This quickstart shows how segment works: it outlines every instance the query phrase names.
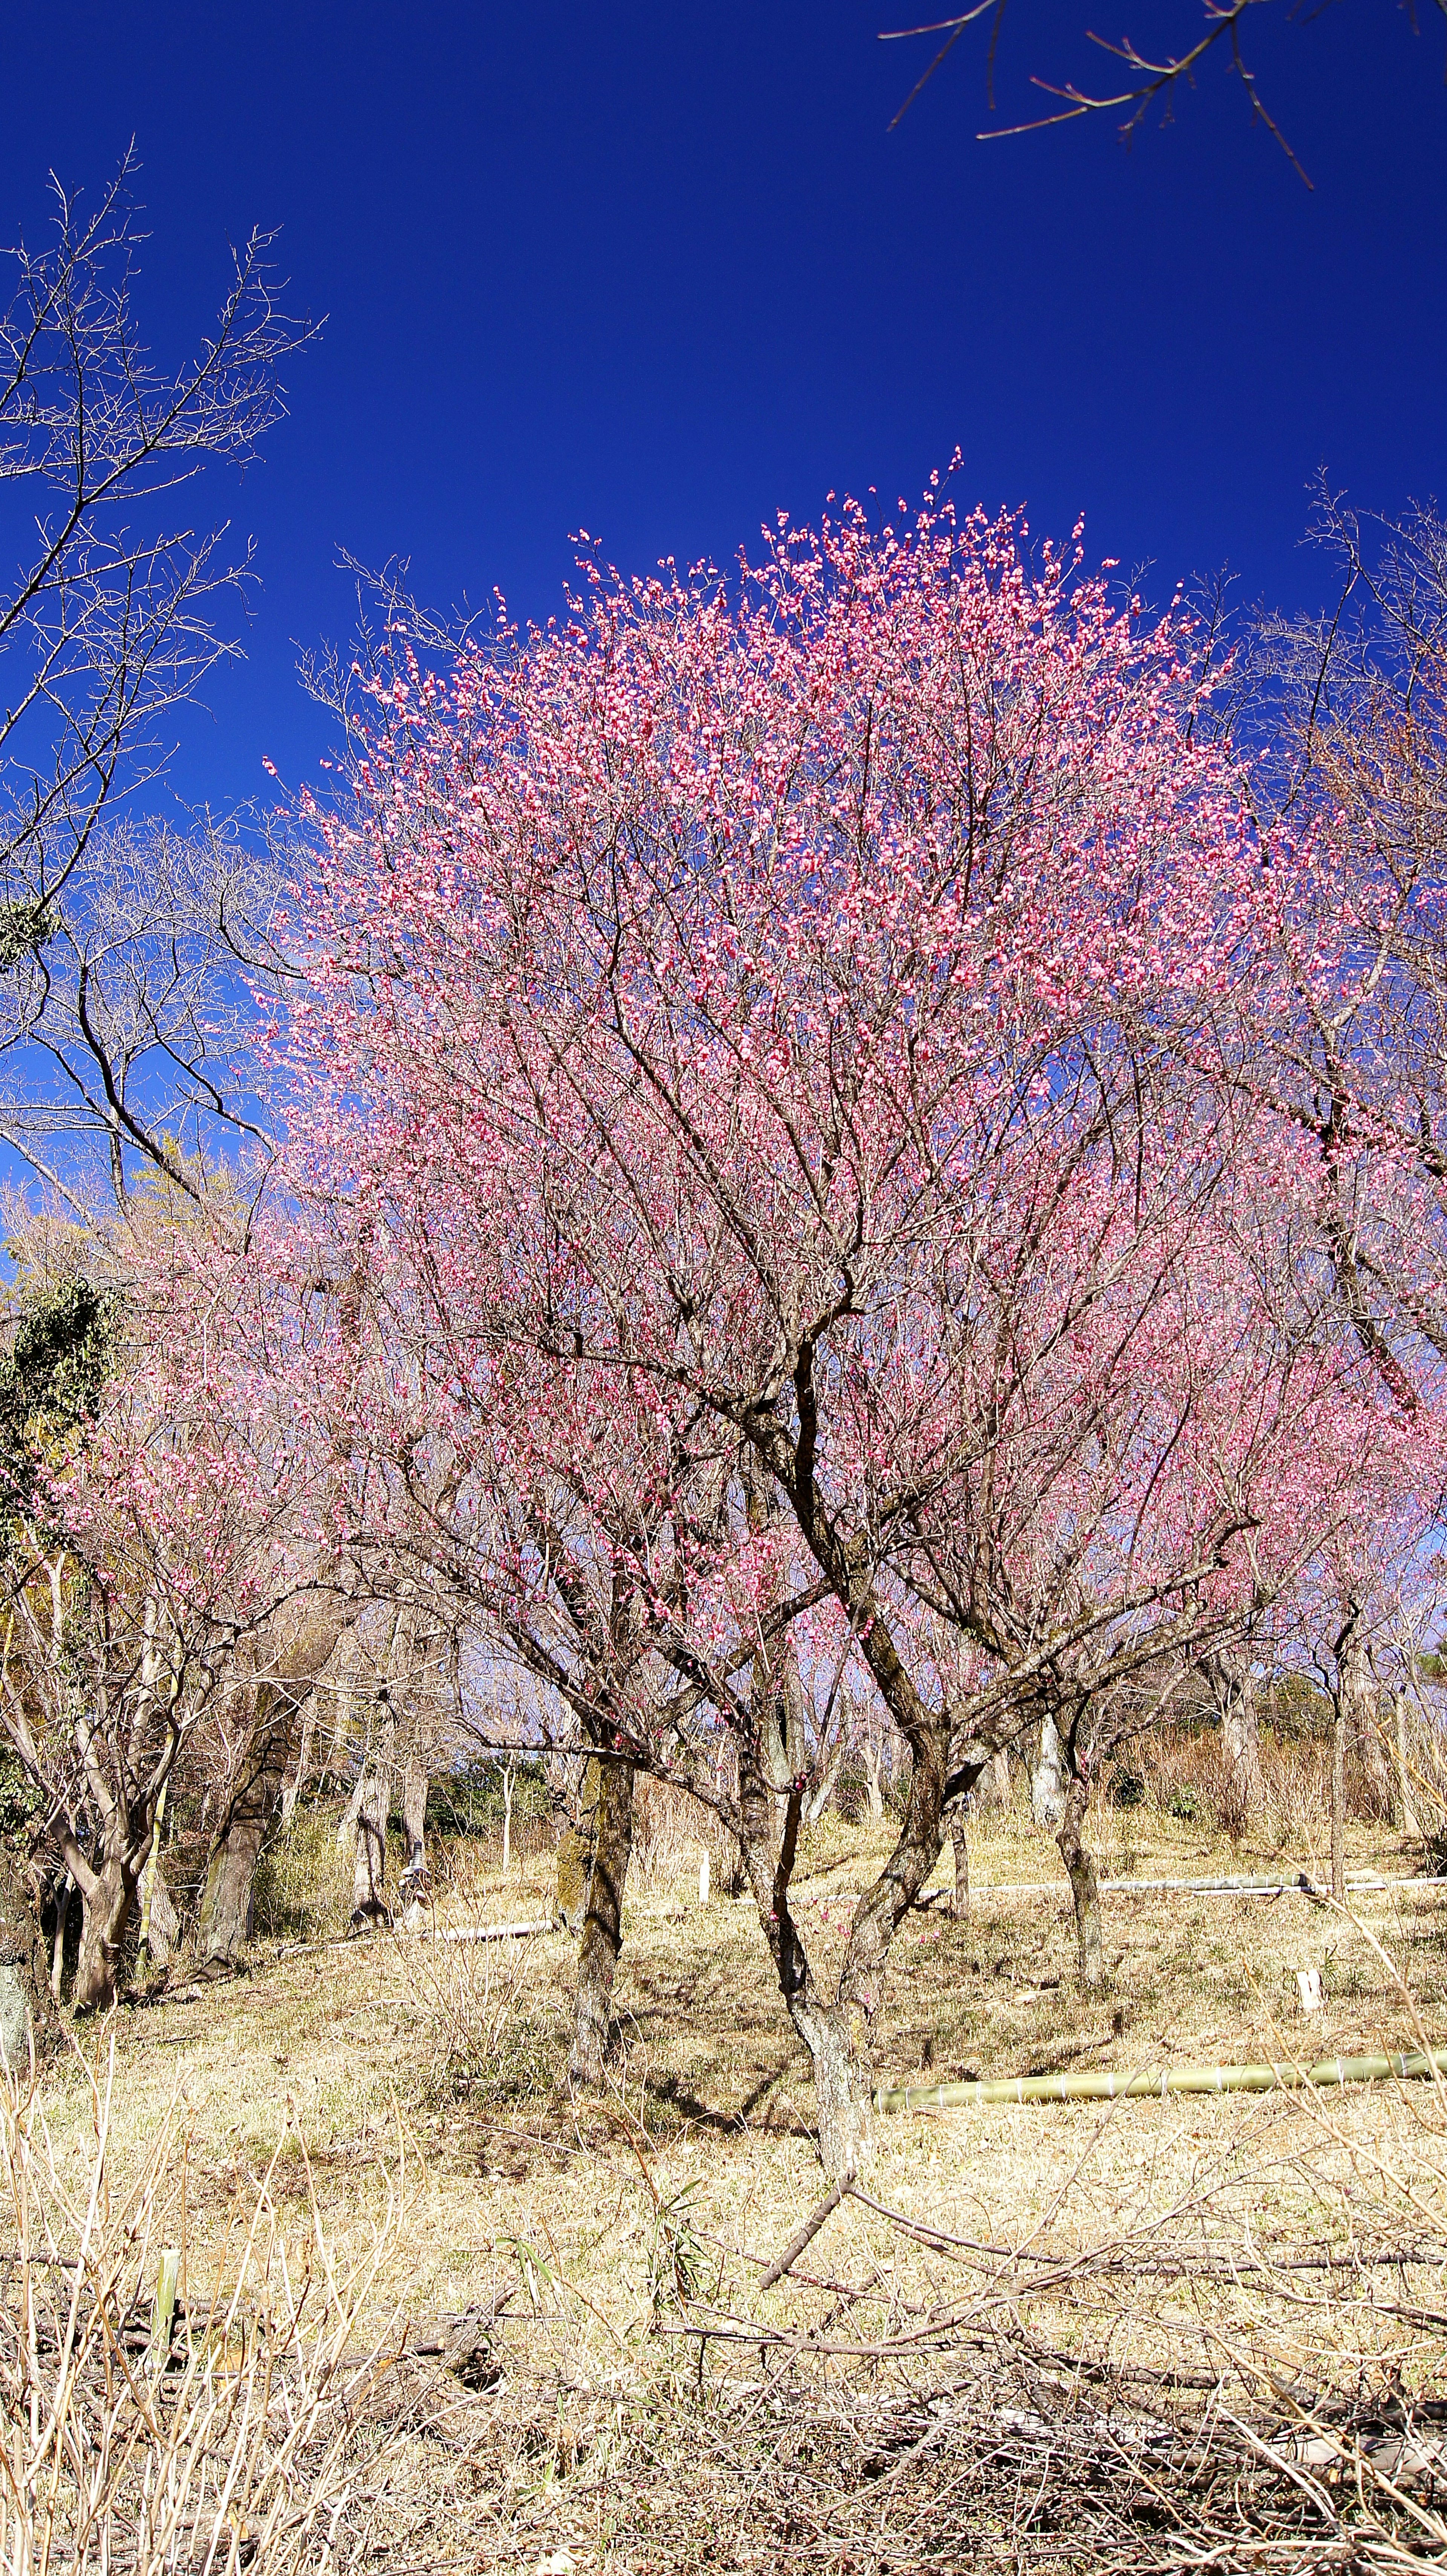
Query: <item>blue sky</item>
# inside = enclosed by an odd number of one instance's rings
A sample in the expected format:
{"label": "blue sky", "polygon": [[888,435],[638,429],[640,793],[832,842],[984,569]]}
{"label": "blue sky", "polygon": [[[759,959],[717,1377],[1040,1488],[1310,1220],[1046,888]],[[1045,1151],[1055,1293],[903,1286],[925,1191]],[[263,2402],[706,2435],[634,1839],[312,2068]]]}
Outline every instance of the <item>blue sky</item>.
{"label": "blue sky", "polygon": [[[958,443],[971,498],[1027,505],[1035,530],[1062,532],[1083,511],[1090,553],[1152,563],[1154,589],[1231,561],[1246,588],[1293,606],[1322,595],[1326,569],[1298,545],[1317,467],[1368,507],[1447,493],[1447,98],[1442,21],[1427,6],[1420,36],[1390,0],[1345,0],[1314,21],[1263,10],[1246,49],[1316,186],[1308,193],[1220,70],[1126,151],[1111,119],[984,147],[983,45],[967,39],[895,133],[888,124],[924,55],[876,41],[889,0],[616,0],[372,6],[372,0],[33,6],[3,10],[11,114],[0,235],[42,228],[47,169],[95,189],[135,135],[150,229],[141,300],[157,349],[173,354],[215,298],[228,235],[275,223],[293,303],[330,315],[321,345],[294,364],[291,416],[242,487],[215,497],[257,539],[262,583],[244,669],[217,677],[181,748],[177,786],[218,803],[264,791],[263,753],[295,780],[317,759],[324,727],[295,686],[296,649],[347,631],[350,598],[334,554],[410,555],[413,585],[438,608],[500,588],[523,616],[556,608],[580,526],[629,571],[668,553],[728,559],[777,508],[812,516],[829,488],[913,494]],[[1194,0],[1008,0],[1001,101],[1028,113],[1027,73],[1089,71],[1083,27],[1179,43],[1200,24]]]}

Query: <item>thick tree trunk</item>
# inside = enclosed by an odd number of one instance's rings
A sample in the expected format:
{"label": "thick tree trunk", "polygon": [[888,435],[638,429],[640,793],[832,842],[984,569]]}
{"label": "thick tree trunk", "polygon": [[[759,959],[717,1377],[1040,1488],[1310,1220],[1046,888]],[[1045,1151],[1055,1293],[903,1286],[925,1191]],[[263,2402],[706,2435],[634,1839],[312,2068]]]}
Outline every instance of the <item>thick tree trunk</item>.
{"label": "thick tree trunk", "polygon": [[27,2070],[32,2040],[37,2061],[50,2053],[58,2042],[60,2026],[51,1989],[46,1948],[36,1898],[27,1873],[0,1848],[0,2055],[11,2074],[19,2077]]}
{"label": "thick tree trunk", "polygon": [[198,1931],[198,1950],[206,1965],[227,1966],[234,1964],[250,1941],[253,1927],[255,1871],[266,1829],[263,1820],[233,1820],[211,1854],[203,1889]]}
{"label": "thick tree trunk", "polygon": [[258,1685],[259,1708],[244,1751],[243,1762],[224,1825],[209,1859],[199,1918],[198,1947],[201,1960],[209,1967],[233,1966],[249,1944],[253,1931],[255,1878],[260,1855],[281,1811],[296,1710],[293,1695],[283,1686],[264,1681]]}
{"label": "thick tree trunk", "polygon": [[354,1929],[372,1928],[391,1919],[385,1892],[386,1830],[390,1809],[395,1733],[394,1722],[388,1717],[379,1730],[374,1756],[363,1775],[357,1809],[351,1924]]}
{"label": "thick tree trunk", "polygon": [[1260,1755],[1259,1717],[1254,1678],[1248,1657],[1219,1650],[1206,1659],[1206,1674],[1220,1721],[1224,1822],[1234,1841],[1260,1818],[1264,1802]]}
{"label": "thick tree trunk", "polygon": [[1010,1775],[1008,1750],[1001,1748],[990,1756],[983,1769],[975,1794],[975,1812],[980,1813],[1004,1813],[1010,1806]]}
{"label": "thick tree trunk", "polygon": [[315,1712],[315,1683],[331,1662],[355,1612],[349,1601],[323,1596],[309,1607],[305,1622],[285,1636],[267,1640],[264,1667],[245,1682],[253,1700],[251,1720],[228,1807],[209,1856],[198,1926],[198,1948],[202,1963],[214,1968],[234,1966],[251,1940],[254,1925],[255,1881],[260,1857],[276,1827],[290,1812],[289,1782],[299,1787],[304,1761],[303,1712]]}
{"label": "thick tree trunk", "polygon": [[825,2175],[832,2181],[845,2181],[865,2171],[873,2159],[872,2092],[868,2069],[853,2045],[848,2008],[842,2005],[828,2006],[817,2003],[793,2016],[809,2050],[814,2077],[819,2156]]}
{"label": "thick tree trunk", "polygon": [[165,1878],[154,1851],[148,1868],[146,1890],[143,1900],[141,1948],[154,1966],[163,1969],[169,1965],[179,1942],[180,1922]]}
{"label": "thick tree trunk", "polygon": [[580,1938],[575,2026],[569,2071],[574,2082],[595,2088],[603,2085],[609,2037],[611,1996],[617,1959],[621,1949],[623,1897],[632,1844],[635,1773],[631,1762],[601,1761],[593,1856]]}
{"label": "thick tree trunk", "polygon": [[1063,1816],[1057,1835],[1057,1844],[1068,1873],[1074,1905],[1081,1983],[1088,1990],[1098,1988],[1104,1979],[1103,1939],[1096,1863],[1082,1836],[1089,1794],[1088,1776],[1078,1773],[1072,1776],[1065,1798]]}
{"label": "thick tree trunk", "polygon": [[1038,1744],[1031,1772],[1031,1800],[1032,1814],[1037,1825],[1055,1835],[1060,1833],[1066,1809],[1063,1748],[1053,1713],[1047,1709],[1040,1719]]}
{"label": "thick tree trunk", "polygon": [[963,1808],[955,1809],[950,1819],[950,1830],[954,1862],[954,1881],[951,1912],[955,1919],[962,1920],[967,1917],[969,1910],[969,1862],[967,1830]]}
{"label": "thick tree trunk", "polygon": [[104,1857],[100,1868],[81,1881],[82,1927],[73,1996],[76,2011],[106,2010],[116,2001],[118,1964],[121,1945],[135,1899],[145,1853],[133,1851],[111,1852]]}
{"label": "thick tree trunk", "polygon": [[597,1839],[599,1805],[601,1800],[603,1765],[595,1754],[585,1761],[575,1806],[559,1840],[556,1863],[553,1914],[557,1926],[580,1938],[586,1917]]}

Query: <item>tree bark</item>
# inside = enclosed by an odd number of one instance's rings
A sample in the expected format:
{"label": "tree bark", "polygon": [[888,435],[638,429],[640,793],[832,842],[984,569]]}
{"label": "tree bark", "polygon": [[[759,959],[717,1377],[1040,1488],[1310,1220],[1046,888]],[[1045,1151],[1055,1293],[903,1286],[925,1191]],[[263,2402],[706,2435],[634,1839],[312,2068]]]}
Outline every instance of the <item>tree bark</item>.
{"label": "tree bark", "polygon": [[1008,1750],[1001,1748],[991,1755],[985,1765],[975,1795],[976,1813],[1004,1813],[1010,1806],[1010,1775]]}
{"label": "tree bark", "polygon": [[59,2042],[60,2025],[51,1988],[46,1946],[31,1875],[0,1847],[0,2052],[13,2075],[20,2076],[28,2067],[32,2039],[37,2061],[50,2053]]}
{"label": "tree bark", "polygon": [[1348,1750],[1360,1747],[1369,1725],[1367,1710],[1371,1687],[1364,1645],[1360,1632],[1361,1604],[1353,1598],[1344,1602],[1345,1618],[1334,1648],[1336,1671],[1332,1705],[1330,1808],[1331,1859],[1331,1888],[1334,1901],[1344,1903],[1346,1890],[1345,1841]]}
{"label": "tree bark", "polygon": [[347,1598],[324,1593],[308,1605],[305,1620],[264,1647],[246,1685],[252,1697],[252,1715],[227,1810],[209,1855],[198,1926],[198,1951],[203,1962],[210,1967],[234,1966],[249,1944],[254,1926],[255,1880],[260,1857],[275,1828],[288,1812],[288,1781],[294,1769],[300,1782],[302,1711],[314,1705],[315,1686],[336,1653],[356,1610]]}
{"label": "tree bark", "polygon": [[1330,1794],[1330,1862],[1331,1892],[1334,1900],[1340,1904],[1345,1902],[1346,1888],[1345,1863],[1346,1750],[1346,1712],[1340,1690],[1334,1704],[1331,1739]]}
{"label": "tree bark", "polygon": [[353,1929],[374,1928],[391,1920],[385,1892],[386,1832],[391,1800],[395,1723],[389,1714],[378,1730],[373,1756],[363,1775],[357,1810],[351,1925]]}
{"label": "tree bark", "polygon": [[951,1911],[955,1920],[965,1920],[969,1911],[969,1864],[968,1841],[965,1817],[962,1809],[956,1809],[950,1818],[950,1832],[953,1849],[954,1867],[954,1880]]}
{"label": "tree bark", "polygon": [[1089,1778],[1086,1772],[1073,1773],[1064,1799],[1064,1812],[1056,1839],[1068,1874],[1074,1903],[1081,1983],[1088,1991],[1100,1987],[1104,1977],[1103,1943],[1098,1878],[1095,1861],[1082,1836],[1089,1795]]}
{"label": "tree bark", "polygon": [[63,1875],[55,1901],[56,1915],[50,1976],[50,1989],[53,2001],[57,2005],[62,2001],[65,1939],[71,1897],[74,1892],[75,1884],[68,1870]]}
{"label": "tree bark", "polygon": [[262,1681],[257,1696],[264,1701],[246,1743],[240,1775],[223,1826],[210,1854],[200,1910],[197,1946],[203,1963],[211,1967],[233,1966],[249,1944],[253,1932],[255,1878],[260,1855],[280,1813],[285,1786],[295,1709],[294,1701],[284,1687]]}
{"label": "tree bark", "polygon": [[580,1940],[575,2028],[569,2071],[574,2082],[595,2088],[603,2086],[609,2037],[611,1993],[622,1940],[622,1903],[632,1844],[635,1771],[632,1762],[601,1761],[594,1848]]}
{"label": "tree bark", "polygon": [[1394,1784],[1392,1768],[1381,1729],[1374,1678],[1366,1654],[1360,1650],[1349,1657],[1349,1687],[1347,1699],[1348,1754],[1365,1781],[1371,1801],[1381,1822],[1394,1822]]}
{"label": "tree bark", "polygon": [[1394,1722],[1398,1812],[1398,1827],[1403,1835],[1414,1840],[1421,1837],[1421,1827],[1412,1786],[1408,1741],[1408,1704],[1406,1691],[1399,1689],[1394,1696]]}
{"label": "tree bark", "polygon": [[[115,2002],[120,1951],[147,1852],[113,1848],[103,1855],[100,1867],[81,1880],[82,1930],[72,2001],[77,2011],[106,2010]],[[106,1841],[112,1840],[108,1825]]]}
{"label": "tree bark", "polygon": [[403,1767],[401,1783],[405,1857],[398,1895],[409,1903],[420,1901],[429,1887],[425,1842],[425,1822],[429,1780],[426,1762],[420,1750],[413,1750]]}
{"label": "tree bark", "polygon": [[1223,1821],[1234,1842],[1259,1818],[1265,1801],[1260,1758],[1259,1716],[1253,1672],[1247,1655],[1218,1650],[1204,1659],[1206,1675],[1220,1722],[1223,1787]]}
{"label": "tree bark", "polygon": [[872,2091],[868,2070],[853,2042],[847,2005],[828,2006],[817,2002],[792,2016],[809,2050],[814,2080],[819,2159],[830,2181],[843,2182],[868,2169],[873,2159]]}
{"label": "tree bark", "polygon": [[1031,1804],[1034,1821],[1043,1829],[1056,1835],[1060,1832],[1066,1812],[1066,1794],[1062,1743],[1053,1713],[1047,1709],[1041,1717],[1035,1758],[1031,1771]]}

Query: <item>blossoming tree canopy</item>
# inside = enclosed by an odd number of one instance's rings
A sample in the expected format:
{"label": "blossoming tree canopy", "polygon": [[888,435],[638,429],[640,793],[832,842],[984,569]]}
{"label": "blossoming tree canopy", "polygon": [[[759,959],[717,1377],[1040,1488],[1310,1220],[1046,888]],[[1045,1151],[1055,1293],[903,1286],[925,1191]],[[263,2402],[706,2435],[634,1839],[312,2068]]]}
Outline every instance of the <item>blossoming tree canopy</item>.
{"label": "blossoming tree canopy", "polygon": [[[464,1410],[508,1379],[557,1430],[578,1406],[627,1409],[658,1424],[656,1513],[690,1528],[698,1443],[677,1426],[708,1423],[717,1456],[751,1456],[787,1514],[914,1756],[901,1844],[858,1918],[837,2006],[869,2010],[889,1938],[937,1859],[957,1715],[924,1678],[910,1604],[957,1623],[1010,1678],[985,1731],[1020,1725],[1023,1685],[1101,1627],[1102,1583],[1143,1655],[1222,1609],[1249,1530],[1258,1589],[1307,1542],[1262,1548],[1271,1460],[1299,1454],[1280,1432],[1330,1400],[1333,1370],[1306,1287],[1273,1298],[1219,1210],[1270,1165],[1268,1108],[1210,1086],[1191,1032],[1208,1025],[1260,912],[1263,853],[1227,752],[1197,729],[1188,637],[1167,620],[1149,627],[1058,556],[1027,567],[1011,523],[960,522],[940,496],[904,532],[872,532],[854,508],[813,534],[783,528],[732,593],[714,578],[617,585],[595,575],[570,624],[464,658],[447,678],[400,664],[350,814],[318,816],[317,993],[289,1035],[298,1177],[321,1198],[342,1188],[410,1276],[409,1307],[448,1354],[437,1380]],[[575,1480],[601,1528],[618,1522],[610,1446],[568,1430]],[[838,2170],[858,2148],[858,2103],[839,2117]],[[1224,1285],[1212,1300],[1188,1286],[1203,1260]],[[859,2091],[845,2045],[834,2089]]]}

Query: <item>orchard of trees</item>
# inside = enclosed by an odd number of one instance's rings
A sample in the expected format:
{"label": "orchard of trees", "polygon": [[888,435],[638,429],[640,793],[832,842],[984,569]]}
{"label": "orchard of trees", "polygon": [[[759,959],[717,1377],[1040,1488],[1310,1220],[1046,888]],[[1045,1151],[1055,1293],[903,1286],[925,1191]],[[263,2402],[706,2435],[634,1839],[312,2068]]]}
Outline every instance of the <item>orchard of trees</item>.
{"label": "orchard of trees", "polygon": [[[563,621],[449,638],[388,592],[379,638],[338,676],[336,791],[182,835],[143,820],[155,719],[224,648],[218,544],[166,534],[176,473],[248,449],[277,412],[276,367],[303,334],[276,316],[255,245],[193,370],[153,379],[110,279],[127,235],[123,198],[24,267],[4,332],[6,473],[38,478],[40,547],[0,617],[12,670],[0,939],[14,1195],[0,1440],[5,1489],[3,1939],[39,2031],[54,1998],[107,2006],[138,1922],[154,1949],[167,1817],[199,1818],[207,1855],[189,1939],[218,1968],[244,1949],[257,1859],[348,1712],[358,1925],[385,1918],[385,1820],[400,1784],[413,1889],[424,1883],[423,1808],[449,1725],[595,1767],[572,2072],[603,2081],[637,1778],[675,1783],[727,1832],[815,2082],[821,2159],[839,2177],[869,2155],[872,2040],[893,1944],[987,1767],[1020,1756],[1071,1884],[1084,1980],[1104,1973],[1089,1795],[1118,1750],[1189,1701],[1214,1708],[1240,1819],[1259,1797],[1257,1700],[1270,1675],[1319,1673],[1334,1706],[1333,1872],[1342,1884],[1341,1778],[1349,1739],[1391,1768],[1389,1712],[1434,1644],[1447,1356],[1447,530],[1431,512],[1374,530],[1323,504],[1345,596],[1323,625],[1148,612],[1082,559],[960,506],[953,472],[888,524],[847,503],[730,572],[620,580],[587,555]],[[790,1902],[803,1822],[853,1741],[892,1746],[905,1784],[896,1840],[826,1978]]]}

